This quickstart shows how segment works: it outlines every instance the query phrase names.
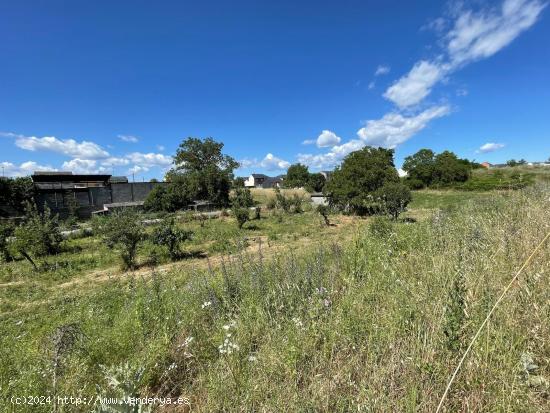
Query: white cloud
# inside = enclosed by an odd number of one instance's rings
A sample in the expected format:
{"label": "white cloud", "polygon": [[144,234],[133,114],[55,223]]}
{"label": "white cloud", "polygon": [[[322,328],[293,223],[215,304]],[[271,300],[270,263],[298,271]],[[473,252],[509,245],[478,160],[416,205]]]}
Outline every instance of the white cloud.
{"label": "white cloud", "polygon": [[461,12],[455,22],[453,27],[446,37],[447,41],[447,49],[453,65],[459,65],[491,56],[511,43],[516,37],[535,23],[546,4],[538,0],[505,0],[499,10],[482,10],[476,13],[470,10]]}
{"label": "white cloud", "polygon": [[302,142],[302,145],[309,145],[317,143],[315,139],[307,139]]}
{"label": "white cloud", "polygon": [[401,108],[405,108],[419,103],[430,93],[433,86],[443,78],[448,68],[439,64],[426,61],[421,61],[416,63],[409,73],[401,78],[386,90],[383,96],[394,103]]}
{"label": "white cloud", "polygon": [[376,70],[374,76],[384,75],[388,73],[389,73],[391,68],[388,66],[383,65],[379,65]]}
{"label": "white cloud", "polygon": [[374,81],[371,81],[368,85],[368,89],[370,90],[374,89],[376,85]]}
{"label": "white cloud", "polygon": [[118,135],[117,137],[121,140],[125,142],[136,143],[140,140],[135,136],[131,135]]}
{"label": "white cloud", "polygon": [[268,153],[260,163],[261,167],[271,171],[276,170],[280,170],[287,169],[290,165],[290,163],[282,159],[277,157],[270,153]]}
{"label": "white cloud", "polygon": [[446,106],[435,106],[424,111],[416,115],[408,117],[398,113],[389,113],[380,119],[367,121],[366,126],[360,129],[356,134],[369,145],[390,148],[394,148],[425,128],[431,120],[445,116],[450,113],[450,107]]}
{"label": "white cloud", "polygon": [[28,161],[17,165],[10,162],[0,162],[0,167],[2,167],[4,174],[9,177],[15,177],[31,175],[34,171],[58,171],[49,165],[41,165],[33,161]]}
{"label": "white cloud", "polygon": [[287,169],[290,165],[290,163],[269,153],[259,162],[256,158],[252,159],[245,159],[239,160],[239,169],[261,168],[265,169],[269,171],[274,171]]}
{"label": "white cloud", "polygon": [[146,153],[135,152],[128,154],[124,157],[132,163],[139,164],[142,166],[170,166],[173,162],[173,157],[162,154],[156,153]]}
{"label": "white cloud", "polygon": [[321,169],[332,168],[341,162],[345,156],[354,151],[359,150],[367,145],[390,148],[394,148],[425,128],[431,120],[444,116],[450,113],[450,108],[447,106],[436,106],[422,112],[418,115],[406,117],[398,113],[390,113],[377,120],[370,120],[366,122],[366,126],[360,129],[357,133],[359,139],[353,139],[343,144],[334,146],[327,153],[321,154],[298,154],[297,158],[299,162],[307,165],[312,168]]}
{"label": "white cloud", "polygon": [[323,130],[321,134],[317,137],[316,143],[319,148],[328,147],[332,147],[339,144],[341,140],[341,138],[339,137],[333,132],[329,130]]}
{"label": "white cloud", "polygon": [[102,168],[97,168],[97,160],[85,159],[80,159],[76,158],[69,161],[65,161],[62,165],[62,170],[69,171],[80,174],[92,174],[102,172]]}
{"label": "white cloud", "polygon": [[74,158],[78,158],[95,159],[108,157],[109,153],[96,143],[88,141],[84,141],[78,142],[72,139],[62,140],[58,139],[55,137],[41,137],[43,138],[19,136],[16,139],[15,143],[19,148],[31,151],[49,151],[59,153]]}
{"label": "white cloud", "polygon": [[490,143],[486,143],[479,148],[476,152],[479,153],[487,153],[495,151],[505,147],[505,144],[501,143],[496,143],[488,142]]}
{"label": "white cloud", "polygon": [[157,150],[161,151],[161,152],[165,150],[165,146],[161,145],[157,145]]}
{"label": "white cloud", "polygon": [[399,168],[397,169],[399,177],[404,177],[408,176],[408,173],[401,168]]}
{"label": "white cloud", "polygon": [[319,154],[315,155],[311,154],[298,154],[297,158],[299,162],[313,168],[319,169],[332,168],[342,161],[345,156],[352,152],[360,149],[365,146],[365,142],[359,139],[353,139],[341,145],[338,145],[331,148],[330,152],[323,154]]}
{"label": "white cloud", "polygon": [[[432,61],[423,60],[416,63],[407,75],[402,77],[386,90],[383,96],[397,105],[401,109],[416,105],[431,93],[432,88],[449,74],[470,63],[493,55],[508,45],[518,36],[533,25],[546,5],[539,0],[505,0],[500,8],[496,9],[486,8],[478,12],[467,10],[459,10],[455,12],[454,21],[451,30],[443,35],[445,51],[443,55]],[[438,28],[443,29],[443,20],[436,20]]]}

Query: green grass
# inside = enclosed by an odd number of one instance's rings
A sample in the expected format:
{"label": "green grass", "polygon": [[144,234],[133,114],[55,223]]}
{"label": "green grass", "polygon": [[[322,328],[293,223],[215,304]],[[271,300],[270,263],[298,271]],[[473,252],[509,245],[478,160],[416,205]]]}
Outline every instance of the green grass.
{"label": "green grass", "polygon": [[[277,250],[243,250],[208,269],[203,267],[175,267],[166,273],[149,269],[135,277],[116,276],[96,285],[57,291],[58,279],[46,273],[20,279],[26,283],[0,287],[0,295],[20,306],[0,316],[0,399],[15,395],[93,395],[110,391],[122,395],[122,389],[109,389],[104,370],[121,365],[129,373],[144,369],[143,376],[134,383],[141,396],[188,396],[194,411],[310,411],[333,412],[366,411],[433,412],[449,378],[467,344],[506,282],[550,229],[549,187],[500,193],[416,191],[411,211],[429,211],[425,218],[415,223],[400,221],[384,231],[368,231],[369,220],[355,220],[346,227],[347,217],[335,217],[338,227],[321,227],[318,217],[310,213],[250,222],[238,236],[275,233],[281,241]],[[550,246],[545,246],[494,315],[460,372],[445,404],[447,411],[539,412],[548,411],[549,351]],[[188,224],[205,233],[195,246],[205,245],[218,236],[233,237],[233,220]],[[61,326],[76,326],[75,341],[61,351],[51,336]],[[525,360],[531,358],[537,369],[527,371]],[[31,411],[49,412],[52,406],[38,406]],[[52,368],[56,348],[60,365]],[[10,405],[0,405],[0,411],[14,411]],[[67,406],[64,411],[90,411]],[[303,240],[294,240],[295,234],[304,234]],[[93,238],[79,241],[93,244]]]}
{"label": "green grass", "polygon": [[446,210],[455,209],[463,207],[465,203],[472,202],[482,202],[498,195],[493,192],[466,191],[446,190],[435,190],[428,189],[424,190],[413,191],[412,196],[412,201],[409,206],[409,209],[413,210],[422,209],[441,209]]}

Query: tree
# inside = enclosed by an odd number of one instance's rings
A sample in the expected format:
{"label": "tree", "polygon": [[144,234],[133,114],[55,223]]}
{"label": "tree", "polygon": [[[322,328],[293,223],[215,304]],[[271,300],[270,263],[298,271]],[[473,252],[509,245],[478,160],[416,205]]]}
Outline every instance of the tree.
{"label": "tree", "polygon": [[471,167],[467,165],[452,152],[448,151],[444,151],[436,156],[434,170],[434,177],[433,181],[436,183],[446,185],[458,182],[465,182],[470,177]]}
{"label": "tree", "polygon": [[410,189],[402,183],[386,182],[383,187],[378,190],[377,194],[383,205],[384,210],[395,220],[397,220],[400,213],[406,210],[406,207],[410,202],[412,198]]}
{"label": "tree", "polygon": [[50,209],[45,205],[44,211],[41,215],[34,204],[27,203],[25,222],[14,230],[14,240],[12,244],[12,249],[20,254],[32,264],[35,269],[38,269],[33,257],[41,257],[59,252],[61,246],[62,238],[59,227],[58,215],[52,216]]}
{"label": "tree", "polygon": [[307,166],[298,163],[290,166],[287,171],[286,177],[284,181],[285,187],[289,188],[293,188],[304,187],[308,184],[310,175]]}
{"label": "tree", "polygon": [[322,192],[324,186],[326,182],[325,176],[320,173],[312,173],[314,174],[310,174],[306,188],[311,192]]}
{"label": "tree", "polygon": [[211,138],[201,139],[189,137],[181,143],[174,158],[174,167],[166,174],[166,180],[175,186],[183,186],[183,190],[175,192],[179,194],[185,193],[188,198],[206,200],[222,206],[227,206],[229,202],[229,193],[233,179],[233,171],[238,167],[238,163],[231,157],[222,153],[223,143],[217,142]]}
{"label": "tree", "polygon": [[231,198],[232,211],[237,221],[237,224],[240,230],[244,224],[249,220],[249,208],[254,205],[254,201],[251,194],[250,190],[248,188],[240,187],[241,188],[236,188],[234,194]]}
{"label": "tree", "polygon": [[331,198],[331,204],[338,208],[360,214],[372,213],[376,208],[374,197],[375,192],[387,182],[399,182],[399,176],[393,162],[393,149],[367,147],[351,153],[344,158],[342,165],[335,170],[331,178],[325,185],[323,192]]}
{"label": "tree", "polygon": [[133,210],[127,209],[116,213],[104,219],[96,219],[94,222],[94,233],[102,234],[105,241],[108,247],[118,249],[121,255],[124,269],[134,269],[136,262],[136,257],[138,245],[144,238],[145,234],[144,230],[139,220],[139,215]]}
{"label": "tree", "polygon": [[179,246],[181,243],[187,240],[191,237],[191,232],[183,230],[177,227],[173,218],[172,218],[155,229],[152,235],[152,242],[157,245],[166,247],[169,253],[170,259],[174,261],[180,257],[181,253]]}
{"label": "tree", "polygon": [[24,213],[27,203],[34,203],[34,185],[30,177],[19,177],[17,178],[0,179],[0,205],[7,205],[12,207],[20,213]]}
{"label": "tree", "polygon": [[407,180],[414,182],[419,181],[421,182],[422,186],[429,186],[432,182],[434,178],[435,164],[435,155],[433,151],[429,149],[422,149],[413,155],[406,157],[403,165],[403,169],[407,174]]}

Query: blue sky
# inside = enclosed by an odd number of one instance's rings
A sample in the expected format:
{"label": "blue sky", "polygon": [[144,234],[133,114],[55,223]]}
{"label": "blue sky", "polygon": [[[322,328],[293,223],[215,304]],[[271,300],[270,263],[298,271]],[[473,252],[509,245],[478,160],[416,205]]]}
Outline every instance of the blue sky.
{"label": "blue sky", "polygon": [[301,161],[314,170],[332,169],[349,152],[370,144],[396,149],[396,165],[420,148],[447,149],[477,161],[502,162],[513,157],[536,161],[550,158],[550,18],[546,0],[521,0],[456,2],[424,1],[339,1],[216,2],[166,1],[28,2],[0,2],[0,161],[6,175],[23,175],[39,169],[135,174],[137,180],[161,177],[183,137],[212,137],[225,143],[225,151],[243,163],[238,175],[254,172],[282,173],[289,164]]}

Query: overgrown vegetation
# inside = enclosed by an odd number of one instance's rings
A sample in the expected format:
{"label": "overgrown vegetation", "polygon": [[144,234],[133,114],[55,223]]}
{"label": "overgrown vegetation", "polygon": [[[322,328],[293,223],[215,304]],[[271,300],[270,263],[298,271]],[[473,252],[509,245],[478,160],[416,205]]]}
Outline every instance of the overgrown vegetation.
{"label": "overgrown vegetation", "polygon": [[[342,412],[368,410],[433,412],[463,349],[510,277],[549,230],[550,213],[547,207],[549,189],[537,187],[502,194],[496,193],[469,202],[465,191],[453,210],[437,209],[414,224],[379,217],[358,220],[356,231],[345,230],[353,238],[336,240],[335,233],[345,220],[335,215],[336,227],[320,226],[318,214],[289,214],[280,225],[270,216],[257,224],[289,229],[287,246],[270,253],[265,243],[202,267],[174,267],[170,272],[145,269],[134,277],[112,277],[93,284],[61,284],[3,285],[3,302],[16,299],[25,303],[0,315],[0,396],[4,401],[13,395],[36,394],[189,397],[192,411],[321,411]],[[548,311],[550,249],[542,249],[490,321],[457,378],[445,405],[447,411],[509,411],[538,412],[547,410],[550,373],[547,344],[550,334]],[[197,239],[221,237],[221,231],[237,231],[232,221],[219,220],[197,228]],[[313,243],[290,244],[290,238],[300,228],[319,238]],[[50,412],[51,406],[36,405],[33,412]],[[298,223],[307,220],[314,222],[310,227]],[[36,296],[38,288],[46,289],[42,296]]]}
{"label": "overgrown vegetation", "polygon": [[33,203],[27,203],[25,219],[24,223],[16,227],[13,233],[13,241],[9,244],[12,252],[10,255],[19,254],[31,263],[36,271],[38,267],[35,261],[38,258],[54,254],[60,251],[62,239],[59,227],[58,217],[52,215],[50,209],[45,207],[43,213],[39,213]]}

